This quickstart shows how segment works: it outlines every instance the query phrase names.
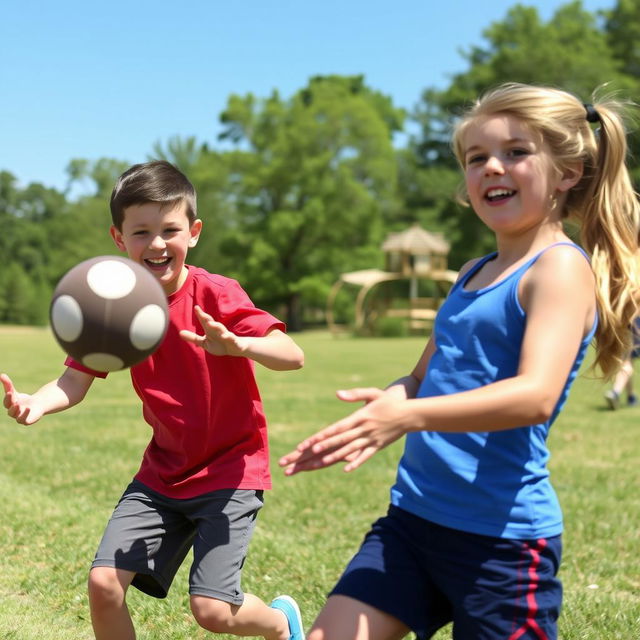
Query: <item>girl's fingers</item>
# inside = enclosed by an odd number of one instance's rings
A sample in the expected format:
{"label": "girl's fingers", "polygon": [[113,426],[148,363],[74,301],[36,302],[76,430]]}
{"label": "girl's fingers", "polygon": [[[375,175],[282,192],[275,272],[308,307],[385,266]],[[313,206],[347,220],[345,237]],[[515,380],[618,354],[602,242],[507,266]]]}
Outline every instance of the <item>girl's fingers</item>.
{"label": "girl's fingers", "polygon": [[363,401],[368,403],[382,395],[384,391],[378,388],[370,387],[368,388],[356,388],[344,390],[338,390],[336,393],[341,400],[348,402],[354,402]]}

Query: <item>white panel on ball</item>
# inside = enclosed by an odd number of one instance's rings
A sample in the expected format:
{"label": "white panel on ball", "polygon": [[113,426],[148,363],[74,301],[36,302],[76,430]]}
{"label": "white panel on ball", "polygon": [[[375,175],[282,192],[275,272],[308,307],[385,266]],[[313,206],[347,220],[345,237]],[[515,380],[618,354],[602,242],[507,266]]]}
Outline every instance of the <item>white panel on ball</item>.
{"label": "white panel on ball", "polygon": [[145,350],[150,348],[158,342],[158,337],[163,334],[166,322],[165,312],[159,305],[151,304],[144,307],[137,312],[132,320],[129,332],[131,342],[136,349]]}
{"label": "white panel on ball", "polygon": [[113,260],[105,260],[92,266],[87,273],[87,282],[91,290],[98,296],[108,299],[117,299],[122,298],[129,294],[135,286],[136,282],[136,275],[130,267],[122,262]]}
{"label": "white panel on ball", "polygon": [[103,353],[91,353],[84,356],[81,362],[85,366],[96,371],[106,372],[113,371],[117,371],[124,368],[124,364],[123,360],[111,354]]}
{"label": "white panel on ball", "polygon": [[60,295],[54,302],[51,309],[51,322],[56,333],[64,340],[71,342],[76,340],[82,332],[83,324],[83,317],[81,308],[78,302],[70,295]]}

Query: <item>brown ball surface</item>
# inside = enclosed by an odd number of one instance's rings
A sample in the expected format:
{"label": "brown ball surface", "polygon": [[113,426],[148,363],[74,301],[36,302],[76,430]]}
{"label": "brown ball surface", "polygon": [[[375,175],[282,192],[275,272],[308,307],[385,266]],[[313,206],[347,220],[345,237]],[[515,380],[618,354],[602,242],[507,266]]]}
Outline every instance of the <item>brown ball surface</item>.
{"label": "brown ball surface", "polygon": [[65,352],[81,364],[97,371],[113,371],[130,367],[142,361],[157,349],[166,334],[169,317],[166,297],[158,281],[142,266],[126,258],[118,256],[100,256],[85,261],[75,266],[62,277],[53,294],[50,310],[51,326],[56,339]]}

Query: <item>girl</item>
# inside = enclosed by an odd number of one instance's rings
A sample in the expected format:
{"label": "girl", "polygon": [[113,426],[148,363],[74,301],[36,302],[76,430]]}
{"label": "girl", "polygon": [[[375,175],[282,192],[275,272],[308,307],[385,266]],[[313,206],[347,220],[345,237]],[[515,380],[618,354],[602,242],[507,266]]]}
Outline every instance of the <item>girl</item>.
{"label": "girl", "polygon": [[[610,101],[588,106],[562,90],[507,83],[481,98],[456,125],[452,145],[464,173],[467,196],[476,214],[496,234],[497,252],[466,263],[436,319],[434,333],[412,372],[385,389],[356,389],[337,393],[345,401],[365,401],[365,406],[302,442],[295,451],[279,460],[287,475],[346,461],[345,471],[354,470],[380,449],[407,435],[387,515],[376,522],[332,592],[308,636],[310,640],[399,639],[413,629],[419,639],[430,638],[438,629],[453,620],[453,637],[459,640],[536,640],[556,638],[562,591],[557,575],[560,560],[562,516],[548,476],[546,439],[594,336],[597,364],[607,376],[616,370],[626,349],[627,328],[636,311],[632,295],[639,281],[635,259],[638,206],[625,165],[626,141],[618,103]],[[563,219],[573,219],[581,225],[581,250],[563,231]]]}

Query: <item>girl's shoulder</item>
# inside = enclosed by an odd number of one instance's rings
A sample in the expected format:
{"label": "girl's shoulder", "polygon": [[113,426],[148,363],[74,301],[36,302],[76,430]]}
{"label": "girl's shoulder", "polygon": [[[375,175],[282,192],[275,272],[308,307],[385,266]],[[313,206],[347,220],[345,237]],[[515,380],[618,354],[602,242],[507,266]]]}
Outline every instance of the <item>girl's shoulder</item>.
{"label": "girl's shoulder", "polygon": [[595,279],[588,255],[577,245],[570,242],[553,244],[538,253],[533,260],[530,266],[523,275],[521,285],[521,290],[525,295],[535,289],[559,292],[569,300],[575,295],[583,294],[591,298],[595,293]]}
{"label": "girl's shoulder", "polygon": [[571,275],[579,272],[588,273],[592,273],[590,259],[587,253],[578,245],[572,242],[568,241],[553,244],[543,249],[533,258],[532,271],[535,272],[537,266],[539,271],[546,270],[557,270],[557,276],[561,278],[564,275],[571,277]]}
{"label": "girl's shoulder", "polygon": [[458,275],[456,279],[456,283],[460,282],[473,268],[481,262],[488,259],[495,254],[489,254],[491,255],[474,258],[466,262],[459,270]]}

